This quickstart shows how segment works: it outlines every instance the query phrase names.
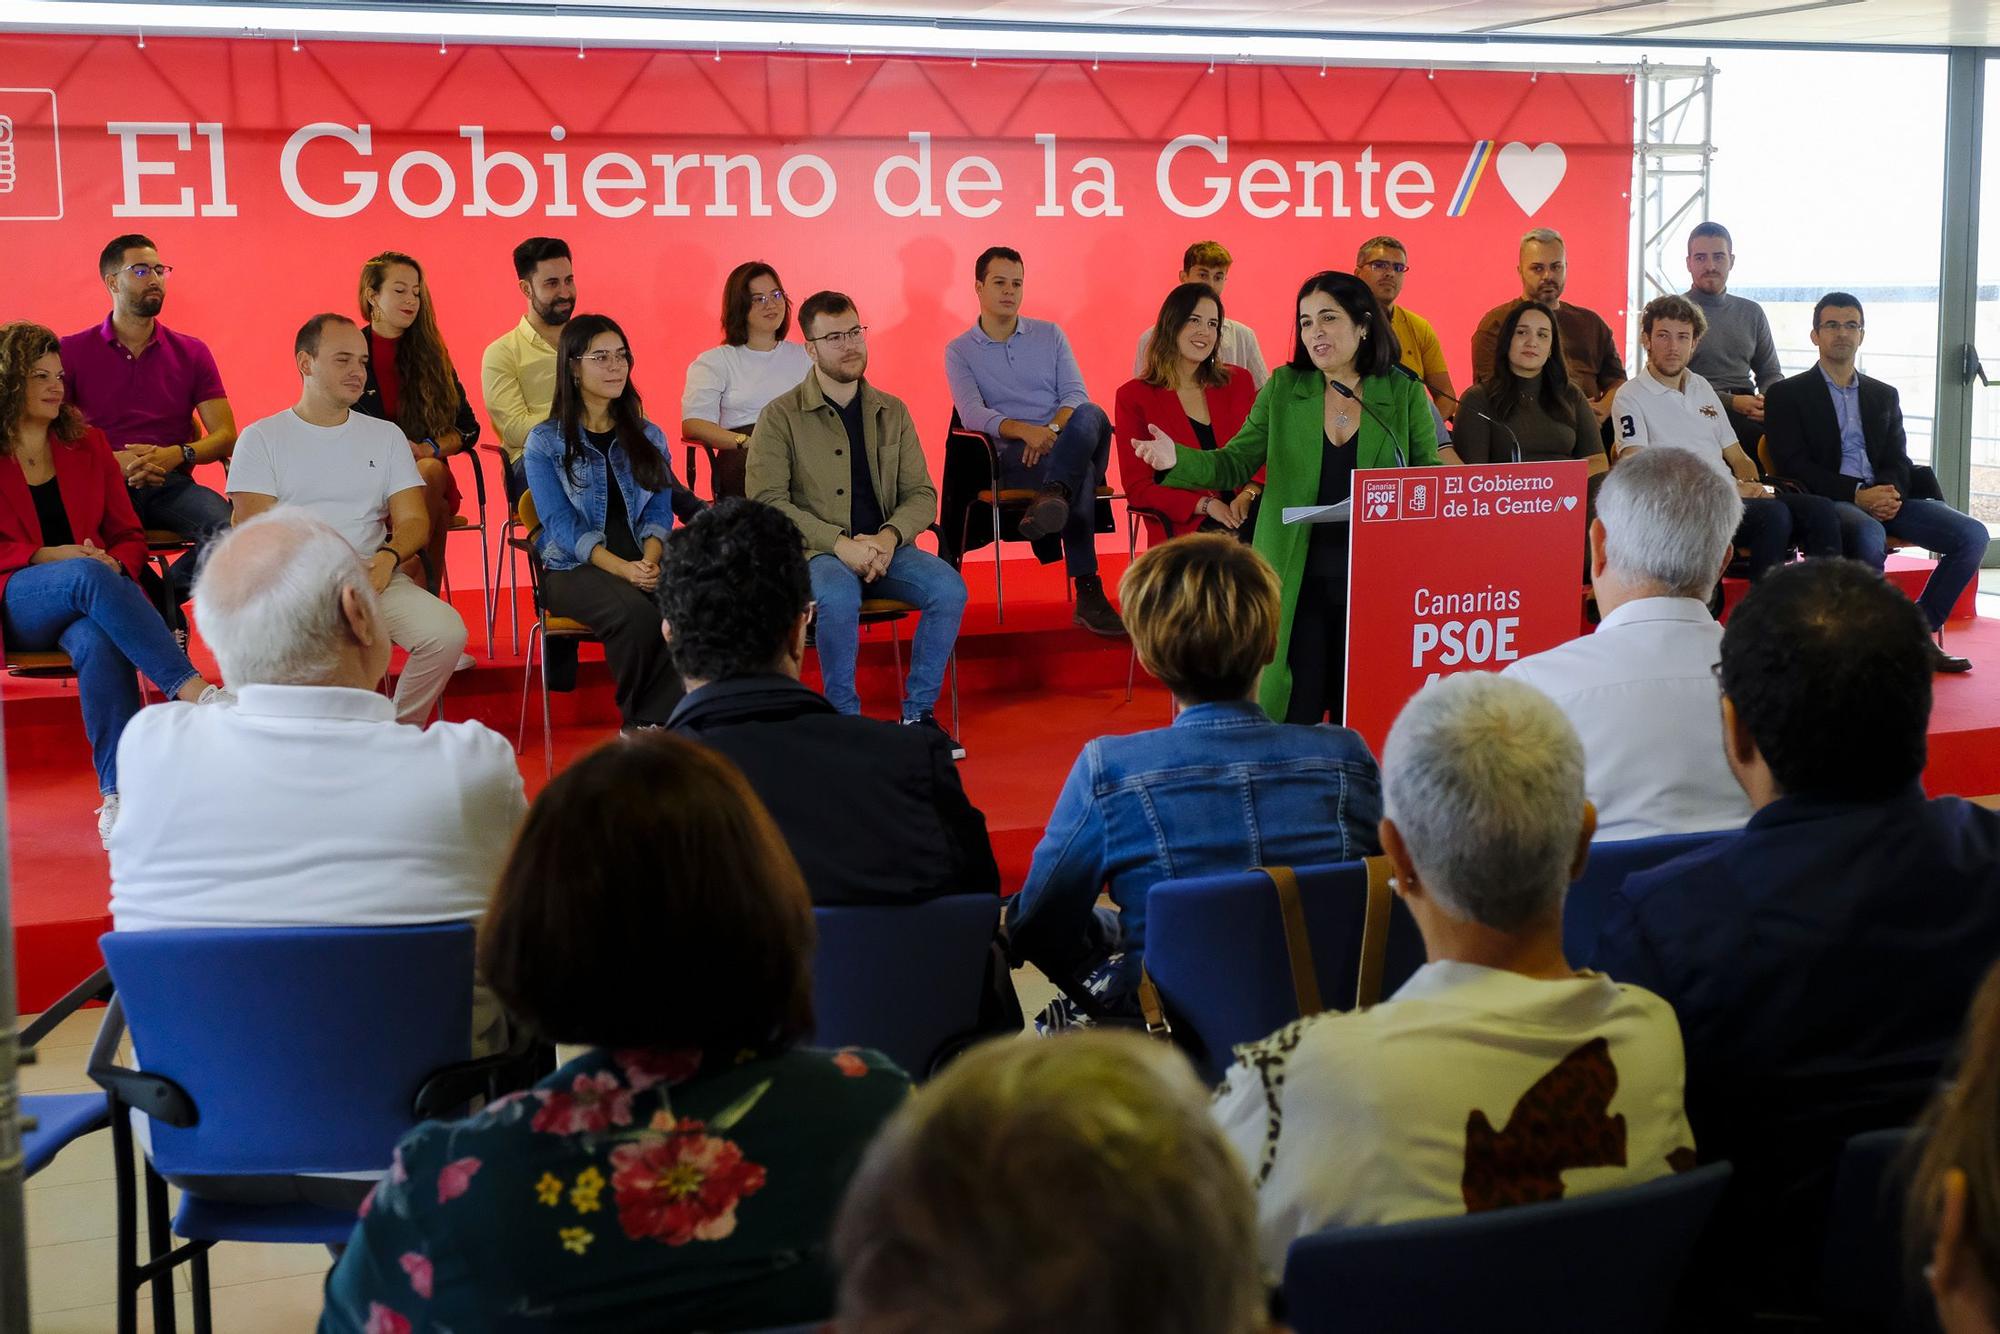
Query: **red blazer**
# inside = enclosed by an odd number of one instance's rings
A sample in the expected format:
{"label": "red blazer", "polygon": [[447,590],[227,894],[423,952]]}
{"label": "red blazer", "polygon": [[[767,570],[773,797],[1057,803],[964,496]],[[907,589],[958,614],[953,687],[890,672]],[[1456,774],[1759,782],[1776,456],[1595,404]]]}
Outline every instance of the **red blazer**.
{"label": "red blazer", "polygon": [[[1130,506],[1160,511],[1168,517],[1168,538],[1195,531],[1203,521],[1194,509],[1203,497],[1218,493],[1164,486],[1154,480],[1154,472],[1140,461],[1131,442],[1150,437],[1150,426],[1156,424],[1177,443],[1193,449],[1200,446],[1192,424],[1174,389],[1150,386],[1136,377],[1120,387],[1115,398],[1114,432],[1122,484]],[[1224,445],[1243,427],[1258,392],[1247,370],[1232,365],[1227,384],[1204,390],[1217,447]]]}
{"label": "red blazer", "polygon": [[[103,431],[90,426],[79,440],[67,443],[51,439],[51,455],[58,487],[76,544],[88,538],[114,555],[136,580],[146,560],[147,546],[120,469]],[[36,550],[45,545],[34,503],[18,461],[10,457],[0,459],[0,597],[11,574],[29,565]]]}

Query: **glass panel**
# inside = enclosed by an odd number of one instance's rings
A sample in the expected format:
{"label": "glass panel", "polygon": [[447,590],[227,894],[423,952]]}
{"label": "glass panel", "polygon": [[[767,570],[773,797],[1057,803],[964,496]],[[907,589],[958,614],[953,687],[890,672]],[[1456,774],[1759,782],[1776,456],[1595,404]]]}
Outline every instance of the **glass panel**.
{"label": "glass panel", "polygon": [[[1981,193],[1974,337],[1989,374],[2000,379],[2000,59],[1989,59],[1986,66],[1980,189]],[[1983,387],[1975,381],[1970,426],[1970,513],[1988,524],[1990,530],[2000,533],[2000,388]]]}

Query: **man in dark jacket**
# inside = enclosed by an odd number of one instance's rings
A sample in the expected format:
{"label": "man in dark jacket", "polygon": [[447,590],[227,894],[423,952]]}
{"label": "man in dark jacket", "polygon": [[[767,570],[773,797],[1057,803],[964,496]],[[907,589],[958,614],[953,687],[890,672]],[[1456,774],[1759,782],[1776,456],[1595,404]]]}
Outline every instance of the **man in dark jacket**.
{"label": "man in dark jacket", "polygon": [[799,681],[813,606],[809,573],[798,529],[783,513],[768,505],[731,498],[676,529],[666,544],[658,593],[667,640],[689,689],[666,726],[724,753],[742,769],[790,844],[816,905],[897,904],[957,893],[999,894],[999,876],[983,816],[967,797],[952,759],[950,738],[939,728],[911,727],[839,713],[827,699]]}

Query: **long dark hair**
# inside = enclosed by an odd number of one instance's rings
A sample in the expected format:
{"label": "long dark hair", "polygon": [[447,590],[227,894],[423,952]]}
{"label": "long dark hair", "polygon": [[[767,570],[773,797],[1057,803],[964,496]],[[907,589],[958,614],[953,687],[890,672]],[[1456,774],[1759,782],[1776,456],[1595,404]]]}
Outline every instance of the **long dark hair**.
{"label": "long dark hair", "polygon": [[1202,300],[1214,302],[1218,324],[1215,340],[1208,354],[1196,367],[1193,378],[1194,387],[1218,387],[1229,382],[1229,370],[1219,359],[1224,311],[1220,295],[1205,283],[1190,282],[1177,285],[1165,299],[1158,314],[1149,345],[1143,382],[1156,388],[1172,385],[1174,371],[1179,359],[1178,336]]}
{"label": "long dark hair", "polygon": [[[729,274],[724,283],[721,322],[724,345],[743,346],[749,341],[748,318],[751,307],[750,283],[760,277],[768,277],[783,291],[782,280],[772,266],[762,261],[753,260],[737,265]],[[788,296],[786,302],[786,313],[774,334],[780,343],[787,338],[791,326],[792,304]]]}
{"label": "long dark hair", "polygon": [[1562,351],[1559,323],[1553,310],[1538,301],[1522,300],[1510,308],[1498,329],[1492,373],[1483,385],[1493,416],[1502,421],[1509,419],[1520,404],[1522,377],[1513,371],[1509,358],[1511,343],[1521,319],[1527,312],[1539,312],[1548,320],[1551,332],[1549,357],[1535,380],[1535,398],[1549,416],[1559,421],[1567,416],[1570,383]]}
{"label": "long dark hair", "polygon": [[1298,324],[1298,305],[1309,293],[1320,292],[1333,299],[1359,328],[1362,338],[1355,357],[1355,372],[1362,378],[1387,374],[1401,361],[1400,344],[1372,289],[1363,281],[1349,273],[1327,270],[1312,275],[1301,286],[1295,298],[1292,316],[1294,344],[1289,364],[1295,371],[1316,371]]}
{"label": "long dark hair", "polygon": [[395,423],[413,440],[432,438],[457,429],[459,395],[453,364],[437,324],[432,293],[420,263],[408,254],[385,250],[365,262],[359,280],[358,301],[364,327],[372,322],[374,303],[392,266],[407,266],[418,275],[419,304],[416,319],[395,341],[395,366],[400,387]]}
{"label": "long dark hair", "polygon": [[[584,408],[576,365],[595,338],[608,331],[630,346],[622,329],[610,317],[598,314],[574,315],[563,327],[558,348],[558,375],[549,419],[557,423],[564,446],[563,467],[574,480],[585,451],[582,426]],[[622,393],[608,405],[618,445],[625,451],[635,482],[650,493],[668,490],[672,481],[671,471],[662,454],[645,435],[642,399],[630,374],[633,363],[628,360],[628,380]]]}

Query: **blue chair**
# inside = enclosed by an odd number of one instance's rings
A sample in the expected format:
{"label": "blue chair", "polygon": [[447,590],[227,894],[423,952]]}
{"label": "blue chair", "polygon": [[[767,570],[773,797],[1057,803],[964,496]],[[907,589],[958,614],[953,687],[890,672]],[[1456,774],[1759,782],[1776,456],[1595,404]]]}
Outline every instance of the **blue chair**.
{"label": "blue chair", "polygon": [[1287,1255],[1283,1283],[1286,1314],[1294,1334],[1429,1334],[1449,1330],[1476,1330],[1483,1334],[1646,1334],[1668,1328],[1682,1274],[1731,1174],[1726,1162],[1637,1186],[1568,1199],[1445,1218],[1320,1232],[1294,1241]]}
{"label": "blue chair", "polygon": [[1630,875],[1647,870],[1720,839],[1734,836],[1734,831],[1669,835],[1628,841],[1592,843],[1583,874],[1571,886],[1565,902],[1563,930],[1564,953],[1573,966],[1582,966],[1589,963],[1611,899]]}
{"label": "blue chair", "polygon": [[831,1047],[857,1046],[878,1049],[914,1078],[922,1078],[979,1037],[981,1008],[1000,909],[998,899],[981,893],[946,896],[905,906],[828,906],[814,908],[819,940],[814,965],[815,1043]]}
{"label": "blue chair", "polygon": [[[1172,1035],[1209,1082],[1220,1082],[1237,1044],[1260,1040],[1301,1016],[1279,899],[1271,878],[1261,871],[1160,882],[1148,891],[1145,969],[1161,998]],[[1328,1008],[1344,1008],[1356,994],[1368,883],[1367,861],[1295,868],[1314,977]],[[1422,964],[1425,952],[1414,922],[1399,900],[1392,899],[1379,993],[1388,996]]]}
{"label": "blue chair", "polygon": [[[25,1177],[31,1177],[47,1166],[71,1142],[108,1125],[108,1100],[103,1093],[83,1094],[30,1094],[19,1099]],[[90,1001],[107,999],[112,993],[108,973],[101,969],[62,997],[18,1033],[17,1045],[25,1058],[48,1033]]]}
{"label": "blue chair", "polygon": [[[91,1076],[110,1093],[119,1160],[118,1319],[121,1334],[135,1329],[137,1290],[151,1282],[156,1328],[172,1330],[171,1270],[189,1264],[196,1329],[210,1328],[207,1252],[219,1240],[335,1244],[349,1239],[355,1213],[305,1204],[253,1205],[204,1199],[185,1191],[171,1230],[189,1243],[169,1250],[164,1178],[326,1174],[386,1170],[397,1140],[421,1121],[456,1110],[475,1095],[496,1093],[521,1051],[470,1061],[474,930],[464,922],[396,928],[207,929],[109,933],[100,942],[117,994],[91,1060]],[[131,1119],[125,1108],[146,1114],[151,1142],[144,1168],[151,1260],[137,1263]],[[128,1023],[137,1070],[116,1065],[117,1045]]]}
{"label": "blue chair", "polygon": [[1857,1334],[1937,1334],[1939,1327],[1931,1296],[1907,1264],[1902,1225],[1909,1170],[1922,1143],[1920,1131],[1898,1128],[1862,1133],[1848,1139],[1837,1165],[1829,1209],[1822,1269],[1820,1308],[1832,1329]]}

